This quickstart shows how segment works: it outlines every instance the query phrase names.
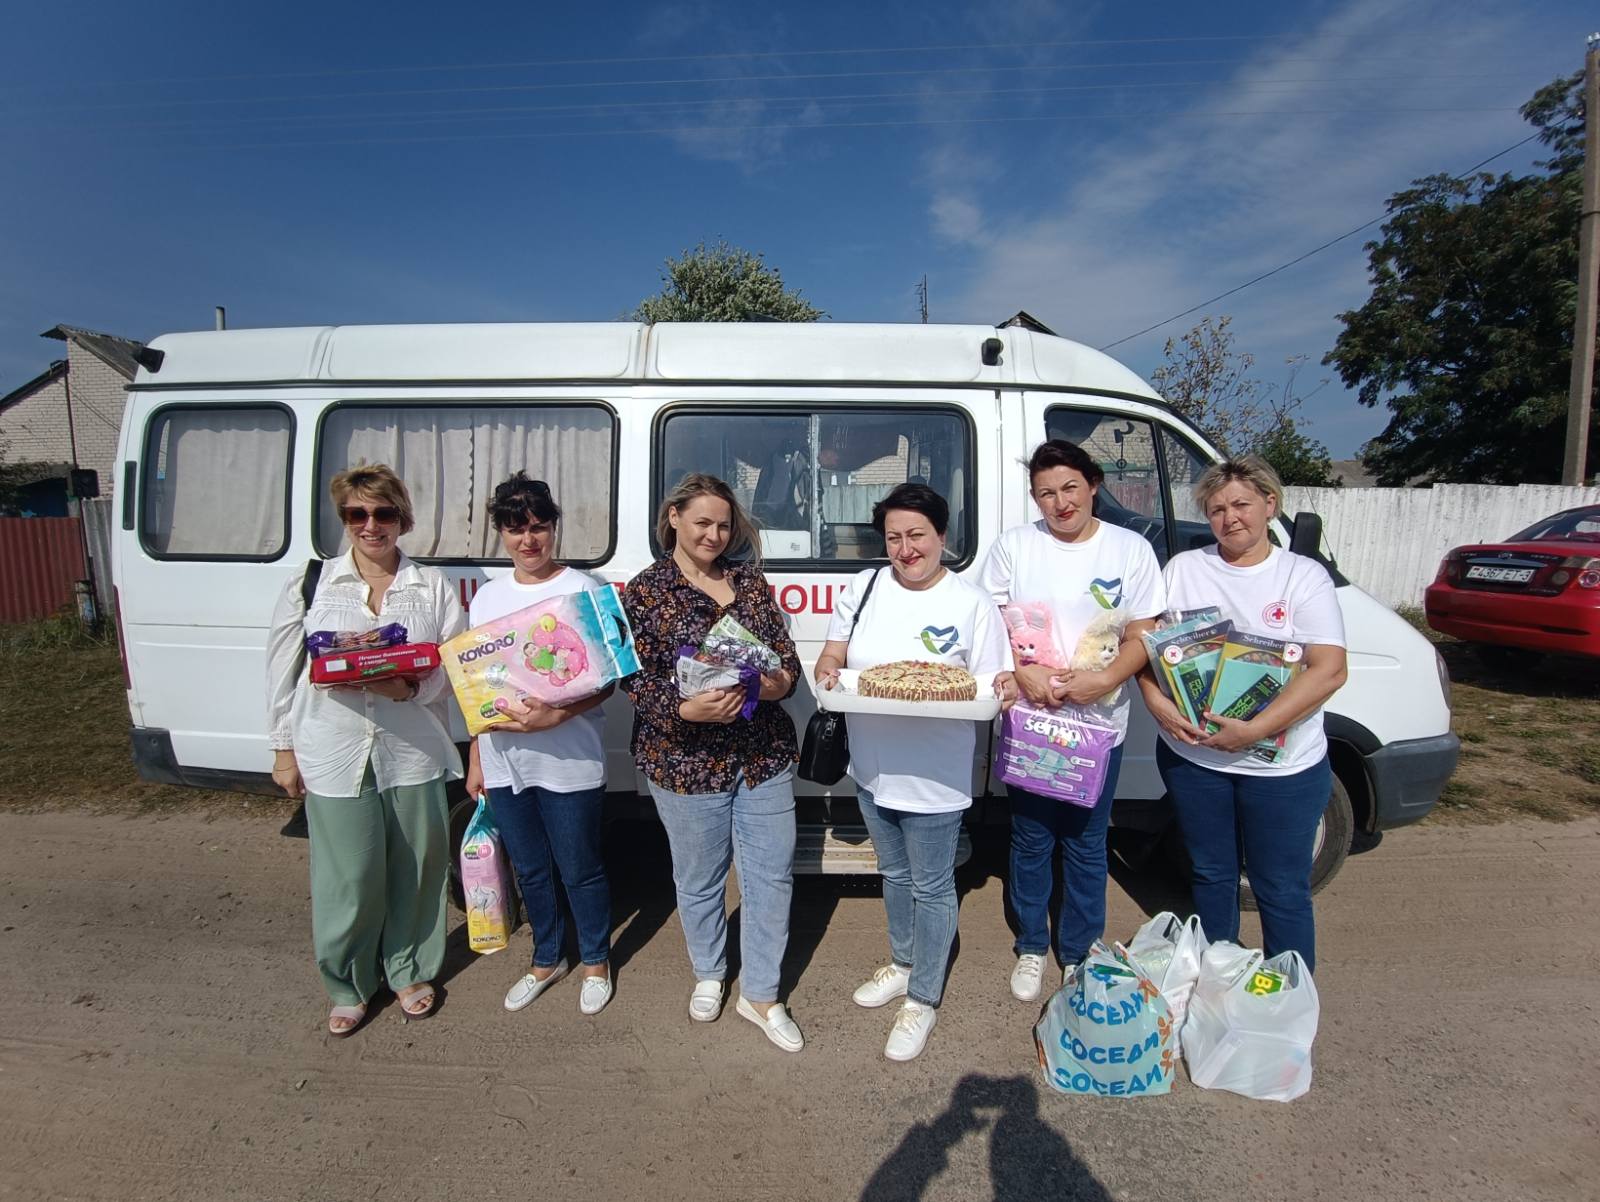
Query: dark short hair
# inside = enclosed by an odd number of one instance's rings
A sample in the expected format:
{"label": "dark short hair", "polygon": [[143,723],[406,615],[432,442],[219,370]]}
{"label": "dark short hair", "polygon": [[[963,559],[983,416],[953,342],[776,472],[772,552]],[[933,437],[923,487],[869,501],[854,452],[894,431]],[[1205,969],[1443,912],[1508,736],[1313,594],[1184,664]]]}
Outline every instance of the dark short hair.
{"label": "dark short hair", "polygon": [[548,484],[541,480],[530,479],[524,471],[519,471],[496,487],[487,508],[492,524],[496,530],[521,527],[536,521],[554,524],[560,520],[561,511],[555,502]]}
{"label": "dark short hair", "polygon": [[1037,446],[1027,462],[1031,486],[1033,480],[1039,473],[1054,468],[1063,467],[1078,471],[1091,486],[1098,486],[1104,481],[1104,471],[1096,461],[1077,444],[1063,439],[1050,439]]}
{"label": "dark short hair", "polygon": [[914,511],[926,517],[941,537],[946,533],[949,516],[949,506],[946,500],[926,484],[916,483],[905,483],[895,487],[888,495],[873,506],[871,524],[880,536],[884,536],[887,514],[897,510]]}

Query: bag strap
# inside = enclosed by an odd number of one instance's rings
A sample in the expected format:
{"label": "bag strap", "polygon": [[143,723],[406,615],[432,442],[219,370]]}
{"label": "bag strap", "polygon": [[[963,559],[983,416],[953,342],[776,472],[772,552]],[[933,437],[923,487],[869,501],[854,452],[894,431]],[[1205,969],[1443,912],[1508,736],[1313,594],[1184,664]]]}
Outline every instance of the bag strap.
{"label": "bag strap", "polygon": [[883,569],[879,568],[873,572],[864,591],[862,598],[853,615],[850,630],[845,641],[848,644],[866,606],[876,582]]}
{"label": "bag strap", "polygon": [[[300,595],[302,602],[302,619],[309,613],[325,563],[323,559],[315,557],[308,561],[301,580]],[[295,674],[297,680],[305,670],[307,657],[303,634],[300,642]]]}

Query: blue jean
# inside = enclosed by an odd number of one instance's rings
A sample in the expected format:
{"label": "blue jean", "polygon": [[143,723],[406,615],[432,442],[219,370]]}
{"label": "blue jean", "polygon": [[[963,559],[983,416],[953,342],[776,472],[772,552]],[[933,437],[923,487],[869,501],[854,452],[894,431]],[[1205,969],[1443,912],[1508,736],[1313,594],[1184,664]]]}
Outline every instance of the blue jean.
{"label": "blue jean", "polygon": [[1290,950],[1299,951],[1309,969],[1315,969],[1315,932],[1310,883],[1316,829],[1330,798],[1332,775],[1328,758],[1296,774],[1277,776],[1223,772],[1193,764],[1158,741],[1157,758],[1193,866],[1192,889],[1195,907],[1209,939],[1237,941],[1239,932],[1239,882],[1242,861],[1256,899],[1263,935],[1263,949],[1268,957]]}
{"label": "blue jean", "polygon": [[1086,957],[1092,944],[1104,934],[1107,880],[1107,831],[1124,748],[1119,744],[1110,755],[1105,782],[1094,808],[1082,807],[1008,786],[1011,811],[1010,876],[1007,893],[1018,924],[1015,954],[1045,955],[1051,947],[1049,905],[1054,883],[1054,862],[1058,848],[1062,874],[1062,894],[1056,926],[1056,953],[1063,965],[1077,964]]}
{"label": "blue jean", "polygon": [[561,962],[566,944],[566,924],[557,886],[558,875],[573,916],[580,960],[586,965],[604,964],[609,958],[611,915],[609,885],[602,854],[602,787],[565,793],[533,785],[517,793],[507,786],[486,789],[490,808],[510,858],[533,935],[533,966],[549,968]]}
{"label": "blue jean", "polygon": [[955,856],[964,812],[919,813],[878,806],[867,789],[857,786],[857,801],[874,846],[880,870],[892,959],[896,965],[911,970],[907,994],[913,1001],[936,1008],[941,1002],[950,952],[958,927],[958,901],[954,879]]}
{"label": "blue jean", "polygon": [[781,962],[787,945],[792,897],[796,828],[792,770],[752,787],[741,774],[731,789],[722,792],[688,795],[673,793],[650,781],[650,789],[669,840],[679,913],[695,978],[724,980],[727,972],[726,947],[727,930],[726,885],[730,863],[737,869],[740,895],[741,996],[754,1003],[778,1001]]}

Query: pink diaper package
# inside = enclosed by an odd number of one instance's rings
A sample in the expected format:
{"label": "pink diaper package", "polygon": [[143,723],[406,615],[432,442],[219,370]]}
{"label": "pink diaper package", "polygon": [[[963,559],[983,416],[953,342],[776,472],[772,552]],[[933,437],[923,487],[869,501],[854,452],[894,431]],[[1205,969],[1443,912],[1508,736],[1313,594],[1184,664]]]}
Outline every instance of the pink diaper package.
{"label": "pink diaper package", "polygon": [[510,720],[504,713],[509,701],[531,697],[557,707],[594,695],[611,683],[640,670],[631,629],[617,593],[610,587],[558,596],[474,628],[440,646],[440,656],[471,736]]}

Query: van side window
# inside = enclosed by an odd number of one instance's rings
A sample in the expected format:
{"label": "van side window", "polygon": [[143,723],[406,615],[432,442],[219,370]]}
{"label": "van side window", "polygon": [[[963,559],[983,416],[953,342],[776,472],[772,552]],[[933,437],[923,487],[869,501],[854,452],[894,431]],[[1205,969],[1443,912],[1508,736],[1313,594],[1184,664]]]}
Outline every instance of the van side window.
{"label": "van side window", "polygon": [[282,553],[288,542],[287,495],[293,424],[291,412],[281,407],[200,406],[178,405],[155,412],[146,431],[139,529],[145,551],[156,557],[272,560]]}
{"label": "van side window", "polygon": [[688,472],[708,472],[727,480],[761,528],[764,560],[855,564],[884,558],[883,542],[871,525],[872,506],[901,482],[924,482],[947,499],[951,511],[946,550],[947,562],[969,559],[972,548],[973,481],[970,428],[964,416],[952,410],[899,407],[758,410],[754,405],[736,413],[686,409],[669,413],[660,429],[656,477],[656,503]]}
{"label": "van side window", "polygon": [[[1198,452],[1172,430],[1163,427],[1159,432],[1170,495],[1170,511],[1174,518],[1175,549],[1177,553],[1210,545],[1216,541],[1203,511],[1193,498],[1193,488],[1212,461]],[[1276,541],[1276,530],[1272,534]]]}
{"label": "van side window", "polygon": [[504,560],[501,544],[487,517],[486,506],[496,485],[518,470],[548,483],[562,513],[557,554],[562,560],[589,567],[605,561],[612,547],[615,482],[615,416],[596,404],[348,405],[331,408],[322,419],[317,450],[316,544],[323,556],[337,555],[345,549],[343,527],[329,497],[329,483],[336,473],[361,461],[389,464],[407,483],[414,507],[414,528],[399,541],[406,554],[418,559]]}
{"label": "van side window", "polygon": [[1078,444],[1097,462],[1106,475],[1096,499],[1096,515],[1103,521],[1133,530],[1150,541],[1159,562],[1165,564],[1169,556],[1166,530],[1167,514],[1156,457],[1155,432],[1150,422],[1096,409],[1056,406],[1046,412],[1046,438],[1066,440]]}

